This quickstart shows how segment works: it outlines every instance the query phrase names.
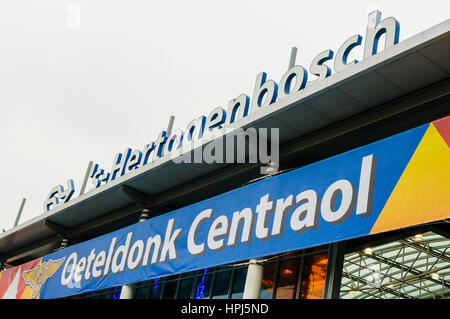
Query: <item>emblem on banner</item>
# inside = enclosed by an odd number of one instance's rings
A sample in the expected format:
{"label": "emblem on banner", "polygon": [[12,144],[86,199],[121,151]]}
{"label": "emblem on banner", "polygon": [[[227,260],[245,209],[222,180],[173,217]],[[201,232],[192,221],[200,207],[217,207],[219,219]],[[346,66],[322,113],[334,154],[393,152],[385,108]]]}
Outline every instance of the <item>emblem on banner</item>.
{"label": "emblem on banner", "polygon": [[26,285],[31,287],[31,296],[33,299],[40,294],[40,290],[43,285],[49,278],[53,276],[65,260],[65,257],[57,260],[51,260],[51,259],[44,263],[40,264],[34,268],[23,273],[23,278]]}

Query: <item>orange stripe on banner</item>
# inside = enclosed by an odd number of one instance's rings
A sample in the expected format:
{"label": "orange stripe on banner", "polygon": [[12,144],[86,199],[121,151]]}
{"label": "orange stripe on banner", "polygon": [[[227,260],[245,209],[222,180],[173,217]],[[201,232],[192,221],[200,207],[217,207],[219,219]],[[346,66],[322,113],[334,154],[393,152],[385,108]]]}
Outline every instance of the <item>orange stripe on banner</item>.
{"label": "orange stripe on banner", "polygon": [[430,124],[426,132],[383,209],[372,229],[371,234],[387,231],[430,222],[445,219],[450,217],[450,199],[449,193],[450,187],[450,150],[448,146],[433,124]]}
{"label": "orange stripe on banner", "polygon": [[[21,279],[25,287],[21,289],[23,289],[23,292],[18,299],[32,299],[31,295],[32,289],[28,284],[27,286],[21,277]],[[37,266],[42,264],[42,258],[38,258],[40,259],[35,260],[31,263],[31,267],[27,270],[36,268]],[[38,294],[35,298],[35,299],[39,299],[39,295]],[[23,272],[22,273],[23,275]]]}
{"label": "orange stripe on banner", "polygon": [[[31,288],[30,286],[26,286],[26,287],[23,292],[23,293],[19,299],[32,299],[31,294]],[[38,296],[34,298],[37,299],[39,299],[39,294]]]}

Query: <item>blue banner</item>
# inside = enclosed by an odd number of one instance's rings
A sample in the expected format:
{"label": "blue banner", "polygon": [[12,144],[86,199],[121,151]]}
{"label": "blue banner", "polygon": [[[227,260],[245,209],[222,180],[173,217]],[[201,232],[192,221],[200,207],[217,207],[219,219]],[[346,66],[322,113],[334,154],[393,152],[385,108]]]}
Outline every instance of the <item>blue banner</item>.
{"label": "blue banner", "polygon": [[147,280],[153,278],[305,248],[362,236],[368,235],[401,175],[426,131],[428,124],[389,138],[295,170],[269,178],[223,194],[73,246],[43,257],[41,263],[46,265],[46,272],[40,281],[36,279],[30,286],[42,285],[39,298],[57,298]]}

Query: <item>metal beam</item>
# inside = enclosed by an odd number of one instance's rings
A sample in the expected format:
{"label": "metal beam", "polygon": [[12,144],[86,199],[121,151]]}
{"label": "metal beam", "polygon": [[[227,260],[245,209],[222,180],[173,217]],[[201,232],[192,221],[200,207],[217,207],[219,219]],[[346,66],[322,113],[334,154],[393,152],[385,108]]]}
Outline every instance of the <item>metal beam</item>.
{"label": "metal beam", "polygon": [[448,219],[443,219],[440,224],[434,224],[434,225],[430,227],[430,230],[435,233],[442,236],[443,237],[450,239],[450,220]]}
{"label": "metal beam", "polygon": [[66,235],[69,231],[69,229],[56,223],[52,222],[48,220],[45,220],[45,225],[51,229],[51,230],[60,235]]}
{"label": "metal beam", "polygon": [[66,235],[70,238],[78,237],[95,230],[106,226],[112,223],[128,217],[135,214],[139,213],[143,208],[138,205],[134,204],[102,216],[94,220],[78,225],[70,230]]}
{"label": "metal beam", "polygon": [[[419,276],[413,275],[406,277],[396,278],[395,276],[402,272],[402,268],[396,273],[388,273],[393,265],[389,264],[387,269],[380,269],[380,274],[382,274],[383,278],[388,278],[390,284],[400,284],[400,286],[404,285],[416,288],[410,292],[422,289],[428,290],[428,293],[433,294],[433,292],[429,291],[426,286],[419,287],[415,285],[415,281],[421,281],[428,280],[428,278],[423,278],[424,276],[429,275],[432,271],[430,271],[423,273]],[[360,274],[361,269],[366,267],[361,265],[361,261],[365,259],[365,255],[360,254],[359,258],[360,262],[359,263],[352,261],[348,260],[345,262],[355,266],[359,269],[353,271],[359,275],[356,276],[347,271],[345,273],[349,276],[354,276],[354,278],[359,278],[359,281],[366,283],[368,282]],[[374,288],[388,288],[385,286],[389,284],[385,284],[379,287]],[[438,271],[441,269],[434,269],[433,271]],[[400,255],[398,253],[394,260]],[[368,276],[371,274],[369,273],[364,276]],[[395,270],[399,268],[394,266]],[[400,248],[399,253],[402,252]],[[426,257],[421,258],[427,258]]]}
{"label": "metal beam", "polygon": [[[376,256],[374,253],[369,255],[364,255],[368,258],[383,262],[383,263],[392,265],[394,267],[404,271],[412,274],[416,277],[421,277],[429,273],[430,272],[424,273],[414,269],[409,269],[409,267],[404,266],[394,261],[387,258],[380,256]],[[430,277],[426,279],[440,285],[443,284],[445,287],[450,288],[450,285],[444,282],[445,281],[436,280]]]}
{"label": "metal beam", "polygon": [[383,244],[393,242],[411,235],[410,234],[413,232],[410,227],[407,229],[403,229],[395,230],[378,234],[372,235],[369,237],[362,237],[349,240],[346,244],[347,254],[350,253],[358,252],[366,248],[368,244],[372,247],[383,245]]}
{"label": "metal beam", "polygon": [[425,248],[419,244],[413,243],[406,240],[399,240],[399,242],[405,245],[415,249],[421,252],[423,252],[427,254],[442,260],[446,262],[450,263],[450,258],[443,254],[436,251],[432,248]]}
{"label": "metal beam", "polygon": [[55,235],[49,237],[42,241],[37,242],[22,249],[1,255],[9,263],[10,263],[16,260],[21,259],[34,254],[43,255],[59,247],[61,239],[61,233],[65,231],[64,236],[70,238],[81,236],[86,233],[91,232],[95,229],[102,227],[108,224],[127,217],[138,212],[142,209],[133,205],[124,209],[118,210],[107,215],[105,215],[97,219],[80,225],[69,230],[66,228],[47,219],[44,223],[55,232]]}
{"label": "metal beam", "polygon": [[145,207],[151,204],[151,197],[148,195],[125,185],[123,185],[122,187],[121,185],[121,190],[132,200],[139,205],[143,207]]}
{"label": "metal beam", "polygon": [[[413,298],[409,296],[395,290],[382,286],[378,287],[372,287],[369,289],[377,289],[397,296],[405,299],[409,299]],[[354,275],[352,275],[348,273],[344,273],[341,275],[352,280],[353,281],[358,281],[362,283],[366,286],[369,286],[369,282],[364,279]],[[372,296],[373,297],[377,298],[377,296],[369,293],[363,292],[364,293]],[[357,289],[355,288],[355,290],[359,290]]]}
{"label": "metal beam", "polygon": [[10,264],[15,261],[32,255],[37,255],[42,256],[52,251],[59,246],[60,236],[56,235],[57,236],[52,236],[43,241],[39,241],[22,249],[1,256],[6,260],[6,262]]}
{"label": "metal beam", "polygon": [[450,96],[450,80],[448,79],[414,93],[379,106],[370,110],[334,124],[327,128],[309,134],[280,148],[280,158],[285,157],[293,153],[298,152],[307,148],[345,134],[394,116],[412,109],[426,106],[426,104],[442,98]]}

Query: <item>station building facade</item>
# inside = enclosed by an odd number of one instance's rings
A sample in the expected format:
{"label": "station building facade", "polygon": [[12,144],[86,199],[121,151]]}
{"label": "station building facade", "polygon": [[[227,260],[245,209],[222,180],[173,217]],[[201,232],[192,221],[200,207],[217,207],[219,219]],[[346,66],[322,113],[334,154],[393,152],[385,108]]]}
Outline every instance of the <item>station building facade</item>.
{"label": "station building facade", "polygon": [[[381,13],[370,14],[364,47],[365,58],[357,63],[346,61],[350,51],[362,45],[362,37],[358,35],[347,40],[334,57],[336,73],[318,73],[319,80],[308,82],[299,79],[304,69],[293,64],[278,85],[263,74],[258,76],[252,101],[241,100],[242,113],[238,103],[231,103],[228,112],[234,118],[227,123],[243,129],[277,129],[276,135],[265,135],[266,140],[276,140],[279,150],[277,169],[271,172],[267,163],[251,162],[177,163],[170,154],[159,153],[151,164],[138,166],[141,156],[125,156],[131,162],[121,175],[117,161],[110,174],[118,176],[73,199],[65,201],[43,214],[0,235],[0,298],[177,299],[257,298],[266,299],[376,299],[449,298],[450,294],[450,165],[450,56],[450,20],[446,21],[399,43],[396,19],[380,19]],[[216,110],[201,123],[209,128],[220,127],[220,115],[226,111]],[[316,66],[321,66],[334,55],[327,50],[318,60]],[[382,50],[376,50],[382,32],[388,45]],[[104,176],[96,166],[89,177]],[[217,139],[200,144],[199,149],[204,150]],[[175,143],[178,137],[160,135]],[[46,207],[58,201],[51,201],[58,193],[54,192]],[[185,134],[192,134],[196,129],[186,129]],[[288,82],[297,77],[295,87]],[[145,152],[129,152],[145,156]],[[278,88],[278,100],[273,95]]]}

